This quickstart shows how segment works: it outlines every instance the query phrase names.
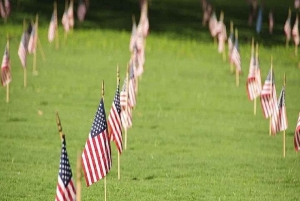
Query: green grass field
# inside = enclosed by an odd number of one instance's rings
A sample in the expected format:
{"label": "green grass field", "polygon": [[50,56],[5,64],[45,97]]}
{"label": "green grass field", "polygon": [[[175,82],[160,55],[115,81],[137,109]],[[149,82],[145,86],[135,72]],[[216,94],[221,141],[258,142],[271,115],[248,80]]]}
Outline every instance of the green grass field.
{"label": "green grass field", "polygon": [[[147,39],[145,72],[140,80],[136,107],[133,113],[133,126],[128,132],[128,146],[121,156],[121,179],[117,180],[117,148],[112,144],[113,167],[107,176],[107,200],[171,201],[180,200],[299,200],[299,192],[300,162],[298,154],[294,151],[293,138],[300,108],[299,103],[300,70],[298,66],[298,57],[294,55],[293,43],[286,49],[283,27],[288,7],[293,5],[293,0],[286,4],[279,1],[265,0],[265,11],[272,7],[276,16],[274,35],[268,35],[266,20],[261,35],[257,36],[254,27],[250,28],[246,25],[248,8],[244,1],[215,0],[217,15],[221,9],[225,11],[225,21],[228,28],[229,20],[233,20],[239,30],[243,73],[240,78],[240,87],[235,86],[235,75],[230,73],[228,61],[224,62],[212,40],[207,27],[201,25],[202,13],[199,1],[164,1],[152,0],[149,10],[150,26],[150,34]],[[39,5],[35,1],[23,0],[17,11],[15,6],[11,17],[6,24],[2,21],[0,25],[0,47],[4,49],[6,41],[6,33],[10,34],[10,46],[12,73],[13,80],[10,85],[10,103],[5,102],[6,88],[0,89],[0,170],[0,200],[54,200],[56,190],[61,144],[56,124],[55,113],[59,112],[67,143],[67,148],[74,178],[76,181],[76,155],[83,150],[101,95],[101,81],[105,80],[105,110],[109,113],[116,86],[116,66],[120,65],[121,83],[125,75],[126,66],[131,54],[128,49],[131,26],[131,13],[138,17],[139,9],[136,1],[91,1],[92,6],[88,12],[86,22],[76,26],[73,32],[65,40],[61,23],[59,29],[60,47],[57,51],[54,44],[49,44],[47,37],[48,27],[52,10],[52,0]],[[250,57],[250,42],[253,36],[258,42],[263,83],[270,68],[270,59],[272,54],[278,96],[283,83],[283,73],[287,75],[286,94],[286,104],[289,127],[286,131],[286,157],[283,158],[282,132],[273,137],[268,135],[269,120],[263,118],[261,107],[258,99],[256,116],[253,115],[253,103],[248,100],[245,86],[248,73]],[[27,87],[23,88],[23,71],[17,54],[22,32],[22,20],[33,18],[38,11],[40,19],[39,35],[46,58],[44,62],[38,49],[37,56],[37,77],[32,72],[33,55],[28,56],[28,68]],[[104,184],[102,179],[87,189],[82,177],[82,200],[104,200]],[[268,13],[264,12],[265,20]]]}

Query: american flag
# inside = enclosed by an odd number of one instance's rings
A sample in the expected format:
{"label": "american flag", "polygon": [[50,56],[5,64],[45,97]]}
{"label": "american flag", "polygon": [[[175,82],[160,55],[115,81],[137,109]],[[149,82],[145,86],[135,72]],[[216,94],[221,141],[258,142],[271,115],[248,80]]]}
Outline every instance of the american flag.
{"label": "american flag", "polygon": [[4,86],[8,85],[11,81],[12,80],[11,76],[10,63],[9,46],[9,42],[7,42],[4,53],[1,66],[1,80],[2,86]]}
{"label": "american flag", "polygon": [[28,44],[28,53],[34,53],[36,51],[37,37],[37,33],[36,31],[37,27],[35,23],[32,27],[32,28],[29,39]]}
{"label": "american flag", "polygon": [[28,42],[27,44],[28,39],[27,41],[28,36],[27,32],[24,32],[22,35],[20,43],[18,50],[18,55],[20,59],[22,66],[24,69],[26,66],[26,62],[27,48],[28,44],[27,46]]}
{"label": "american flag", "polygon": [[274,21],[273,15],[272,11],[270,11],[269,16],[269,33],[272,34],[273,33]]}
{"label": "american flag", "polygon": [[276,91],[274,74],[272,70],[270,70],[264,84],[261,92],[261,96],[260,101],[261,99],[261,104],[263,112],[265,118],[267,118],[276,113],[276,110],[278,110],[277,103],[277,98]]}
{"label": "american flag", "polygon": [[87,186],[89,186],[101,179],[105,177],[108,172],[110,171],[112,163],[111,158],[111,151],[110,142],[107,130],[106,114],[105,113],[103,98],[101,98],[100,103],[93,122],[92,127],[85,145],[82,155],[82,165]]}
{"label": "american flag", "polygon": [[67,11],[68,18],[70,30],[71,29],[74,27],[74,13],[73,4],[73,0],[71,0],[70,3],[70,4]]}
{"label": "american flag", "polygon": [[298,46],[300,41],[299,35],[298,22],[298,15],[297,15],[295,23],[292,30],[292,34],[294,41],[295,45]]}
{"label": "american flag", "polygon": [[215,12],[214,11],[210,17],[209,22],[209,29],[212,37],[215,37],[217,35],[218,31],[218,23]]}
{"label": "american flag", "polygon": [[119,86],[118,84],[117,88],[110,112],[108,118],[108,125],[110,133],[109,134],[111,140],[114,141],[120,154],[122,153],[122,132],[121,115],[120,96],[119,90]]}
{"label": "american flag", "polygon": [[234,37],[234,33],[232,32],[230,32],[230,34],[227,43],[228,41],[228,52],[229,58],[230,58],[233,46]]}
{"label": "american flag", "polygon": [[57,20],[56,11],[54,11],[52,15],[51,20],[49,25],[48,34],[48,38],[49,42],[52,42],[53,41],[55,37],[55,33],[57,26]]}
{"label": "american flag", "polygon": [[132,30],[131,34],[129,48],[130,51],[133,52],[135,47],[136,47],[136,33],[137,27],[136,23],[134,19],[134,16],[133,19]]}
{"label": "american flag", "polygon": [[87,7],[86,3],[82,0],[79,0],[79,2],[77,10],[77,17],[80,22],[83,22],[87,11]]}
{"label": "american flag", "polygon": [[130,66],[129,80],[128,95],[128,99],[130,107],[133,108],[136,104],[136,93],[135,91],[136,87],[135,89],[136,82],[134,72],[134,68],[133,61]]}
{"label": "american flag", "polygon": [[294,147],[296,152],[298,152],[300,149],[300,112],[299,115],[295,131],[294,138]]}
{"label": "american flag", "polygon": [[258,53],[257,52],[256,58],[255,62],[256,61],[255,75],[255,79],[257,88],[256,87],[257,92],[256,90],[257,94],[257,98],[261,93],[262,89],[261,76],[259,61]]}
{"label": "american flag", "polygon": [[75,201],[76,195],[76,190],[73,182],[72,175],[71,167],[69,161],[66,146],[66,142],[65,137],[66,136],[62,135],[62,145],[60,161],[58,177],[58,181],[57,185],[55,201]]}
{"label": "american flag", "polygon": [[291,36],[291,18],[290,13],[284,25],[284,31],[288,42],[290,40]]}
{"label": "american flag", "polygon": [[69,19],[67,10],[66,9],[62,17],[62,22],[65,32],[68,32],[70,29]]}
{"label": "american flag", "polygon": [[279,96],[278,101],[278,108],[279,112],[278,117],[278,123],[277,127],[276,132],[281,131],[283,131],[287,129],[288,128],[288,124],[286,112],[285,101],[285,87],[282,87],[282,89]]}
{"label": "american flag", "polygon": [[127,84],[127,78],[125,78],[124,81],[121,92],[120,91],[120,96],[121,114],[121,119],[122,125],[124,129],[130,128],[132,125],[132,110],[129,105],[128,97]]}
{"label": "american flag", "polygon": [[5,18],[6,16],[6,12],[3,4],[1,0],[0,2],[0,14],[2,18]]}
{"label": "american flag", "polygon": [[249,72],[246,85],[247,89],[247,92],[249,100],[254,100],[257,96],[256,90],[257,86],[255,75],[256,67],[256,62],[254,54],[252,54],[251,57],[250,61]]}
{"label": "american flag", "polygon": [[225,42],[227,39],[226,27],[224,23],[223,22],[219,22],[220,26],[221,26],[221,30],[218,34],[218,52],[221,53],[225,51]]}
{"label": "american flag", "polygon": [[235,42],[235,43],[232,49],[230,57],[231,62],[235,65],[237,70],[239,71],[237,72],[241,72],[241,60],[239,50],[238,40],[236,37]]}
{"label": "american flag", "polygon": [[4,6],[6,13],[6,17],[10,15],[11,10],[10,1],[8,0],[4,0]]}

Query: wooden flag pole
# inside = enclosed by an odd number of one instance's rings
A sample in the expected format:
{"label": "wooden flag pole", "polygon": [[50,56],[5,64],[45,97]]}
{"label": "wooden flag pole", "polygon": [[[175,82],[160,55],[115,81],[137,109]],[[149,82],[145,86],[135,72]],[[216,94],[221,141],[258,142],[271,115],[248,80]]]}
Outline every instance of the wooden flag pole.
{"label": "wooden flag pole", "polygon": [[[297,56],[298,52],[298,44],[295,43],[295,56]],[[299,23],[298,20],[298,13],[296,16],[296,22]],[[297,25],[298,27],[298,24]],[[299,31],[298,30],[298,32],[299,32]]]}
{"label": "wooden flag pole", "polygon": [[[272,92],[273,94],[273,66],[272,61],[273,63],[273,58],[271,54],[271,72],[270,70],[271,74],[271,88],[272,86],[271,93],[271,98],[273,96]],[[272,128],[271,130],[272,124],[272,115],[270,115],[269,119],[270,117],[269,124],[269,134],[271,137],[271,132]]]}
{"label": "wooden flag pole", "polygon": [[[226,48],[225,47],[226,45],[225,40],[227,39],[224,39],[224,46],[222,55],[224,63],[226,60]],[[224,20],[224,13],[225,12],[221,11],[220,16],[220,20],[223,24]]]}
{"label": "wooden flag pole", "polygon": [[81,171],[81,155],[78,151],[77,157],[76,172],[76,201],[81,201],[81,176],[82,178]]}
{"label": "wooden flag pole", "polygon": [[[238,88],[239,84],[239,72],[236,67],[236,85]],[[235,40],[238,40],[238,31],[239,30],[235,29]]]}
{"label": "wooden flag pole", "polygon": [[[284,159],[286,155],[286,134],[284,129],[283,131],[283,155]],[[286,75],[284,71],[284,76],[283,83],[284,89],[286,85]]]}
{"label": "wooden flag pole", "polygon": [[[257,67],[258,63],[257,65],[258,57],[258,43],[256,43],[255,57],[256,63],[255,70],[255,74],[257,73],[256,70],[257,72]],[[256,115],[256,107],[257,97],[255,97],[254,100],[254,115]],[[254,38],[252,38],[252,52],[254,55]],[[257,91],[256,92],[257,94]]]}
{"label": "wooden flag pole", "polygon": [[[120,155],[119,151],[117,151],[118,153],[118,179],[120,179]],[[118,87],[120,83],[119,70],[119,65],[117,65],[117,85]]]}
{"label": "wooden flag pole", "polygon": [[[289,8],[288,13],[288,19],[291,19],[291,8]],[[288,48],[289,44],[289,40],[286,36],[286,48]]]}
{"label": "wooden flag pole", "polygon": [[56,38],[55,36],[56,42],[56,48],[58,51],[59,47],[59,41],[58,26],[58,20],[57,16],[58,18],[57,13],[57,4],[55,0],[54,5],[54,11],[55,23],[56,27],[55,32]]}
{"label": "wooden flag pole", "polygon": [[[33,51],[33,75],[37,75],[36,64],[36,51],[37,50]],[[36,27],[37,29],[36,25],[37,24],[34,24],[35,30],[36,32]],[[33,25],[33,22],[32,23]]]}
{"label": "wooden flag pole", "polygon": [[[27,75],[26,62],[25,63],[25,67],[23,67],[23,71],[24,77],[23,75],[24,79],[24,87],[28,86],[27,85]],[[24,18],[23,20],[23,34],[25,32],[26,28],[26,22]]]}
{"label": "wooden flag pole", "polygon": [[[231,19],[230,24],[230,33],[234,33],[233,23]],[[230,61],[230,72],[233,73],[234,69],[233,63]],[[229,52],[229,58],[231,53],[232,52]],[[233,41],[232,42],[233,44]]]}
{"label": "wooden flag pole", "polygon": [[[105,201],[106,201],[107,195],[106,180],[106,175],[104,178],[104,189]],[[102,82],[102,97],[104,103],[104,79]]]}
{"label": "wooden flag pole", "polygon": [[56,121],[57,125],[61,140],[62,140],[63,135],[61,123],[58,113],[57,111],[56,114]]}
{"label": "wooden flag pole", "polygon": [[[129,64],[127,65],[126,80],[127,80],[126,85],[126,108],[125,106],[126,114],[126,118],[128,114],[128,99],[129,83]],[[126,120],[127,124],[126,122],[125,133],[125,151],[127,148],[127,140],[128,124],[128,120]]]}
{"label": "wooden flag pole", "polygon": [[[9,81],[6,86],[6,102],[9,103]],[[8,56],[10,53],[10,47],[9,40],[9,36],[7,33],[7,46]],[[9,69],[10,67],[10,63],[9,64]],[[8,61],[10,62],[10,60]]]}

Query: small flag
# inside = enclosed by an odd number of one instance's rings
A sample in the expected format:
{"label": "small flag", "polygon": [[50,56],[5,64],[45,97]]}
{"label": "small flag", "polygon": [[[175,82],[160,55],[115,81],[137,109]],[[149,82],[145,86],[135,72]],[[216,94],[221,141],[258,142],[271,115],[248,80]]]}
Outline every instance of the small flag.
{"label": "small flag", "polygon": [[284,31],[288,42],[290,40],[291,36],[291,18],[290,14],[289,14],[284,26]]}
{"label": "small flag", "polygon": [[120,154],[121,154],[123,149],[122,144],[122,132],[121,115],[120,96],[119,90],[119,86],[118,84],[117,88],[110,112],[108,118],[109,135],[112,142],[113,141],[114,141]]}
{"label": "small flag", "polygon": [[292,34],[294,41],[295,45],[298,46],[300,41],[299,36],[298,21],[298,14],[295,21],[295,23],[292,30]]}
{"label": "small flag", "polygon": [[249,100],[254,100],[257,96],[256,87],[257,89],[255,76],[256,66],[256,62],[255,57],[252,53],[250,61],[249,72],[246,85],[247,89],[247,92]]}
{"label": "small flag", "polygon": [[73,4],[73,0],[71,0],[67,11],[69,26],[69,27],[71,30],[74,26],[74,13]]}
{"label": "small flag", "polygon": [[57,28],[57,16],[55,14],[56,12],[54,11],[52,15],[51,20],[49,25],[48,34],[48,38],[49,42],[52,42],[54,40],[55,36],[55,32]]}
{"label": "small flag", "polygon": [[68,32],[70,30],[69,19],[67,10],[65,10],[63,15],[62,18],[62,22],[65,32]]}
{"label": "small flag", "polygon": [[127,80],[125,77],[121,92],[120,91],[120,96],[121,114],[121,119],[122,125],[124,129],[130,128],[132,125],[132,110],[129,105],[128,97],[127,84]]}
{"label": "small flag", "polygon": [[273,33],[274,21],[273,14],[271,10],[269,13],[269,33],[272,34]]}
{"label": "small flag", "polygon": [[130,107],[133,108],[136,104],[136,95],[135,88],[136,82],[134,72],[134,67],[132,62],[130,65],[129,81],[128,94],[129,97],[128,98]]}
{"label": "small flag", "polygon": [[87,187],[101,179],[105,177],[110,170],[112,164],[111,157],[111,153],[110,142],[107,130],[106,114],[105,113],[103,98],[101,98],[100,103],[93,122],[92,127],[85,145],[82,155],[82,164],[85,178]]}
{"label": "small flag", "polygon": [[6,17],[8,17],[9,16],[11,12],[11,8],[10,1],[8,0],[4,0],[4,6],[6,13]]}
{"label": "small flag", "polygon": [[223,22],[219,22],[220,25],[219,25],[221,28],[220,32],[218,34],[218,52],[221,53],[225,51],[225,42],[227,39],[226,27],[224,23]]}
{"label": "small flag", "polygon": [[258,35],[261,31],[262,29],[262,27],[263,10],[262,6],[260,6],[258,12],[258,14],[256,24],[256,31]]}
{"label": "small flag", "polygon": [[299,115],[295,131],[294,138],[294,147],[296,152],[298,152],[300,149],[300,112]]}
{"label": "small flag", "polygon": [[11,81],[12,80],[11,76],[10,63],[9,46],[8,47],[9,42],[7,40],[7,42],[4,53],[1,66],[1,80],[2,86],[4,86],[8,85]]}
{"label": "small flag", "polygon": [[218,23],[215,12],[214,11],[210,17],[209,22],[209,29],[212,37],[215,37],[217,34],[219,30]]}
{"label": "small flag", "polygon": [[87,6],[85,2],[83,0],[79,0],[79,4],[77,10],[77,17],[79,21],[79,22],[83,22],[84,21],[87,10]]}
{"label": "small flag", "polygon": [[55,201],[75,201],[76,196],[76,192],[72,177],[72,173],[71,168],[69,161],[66,146],[66,142],[65,137],[66,136],[62,135],[62,145],[60,161],[58,177],[58,181],[57,185]]}
{"label": "small flag", "polygon": [[286,112],[285,99],[285,87],[282,87],[282,89],[278,99],[279,118],[279,131],[283,131],[287,129],[288,128],[288,124]]}
{"label": "small flag", "polygon": [[135,20],[133,20],[131,35],[130,40],[129,49],[132,53],[133,52],[135,47],[136,47],[136,34],[137,26]]}
{"label": "small flag", "polygon": [[232,51],[233,45],[234,41],[233,43],[234,39],[234,33],[232,32],[231,31],[228,39],[228,52],[229,58],[230,58]]}
{"label": "small flag", "polygon": [[277,98],[276,91],[274,74],[272,70],[270,70],[264,84],[261,92],[261,96],[260,101],[261,99],[261,104],[263,112],[265,118],[267,118],[274,114],[274,110],[275,111],[278,109],[277,104]]}
{"label": "small flag", "polygon": [[35,23],[32,27],[32,28],[29,39],[28,44],[28,53],[34,53],[36,51],[37,37],[36,31],[37,27]]}
{"label": "small flag", "polygon": [[238,38],[236,38],[235,41],[235,43],[232,49],[230,58],[231,62],[235,65],[239,73],[240,72],[242,71],[241,66],[241,60],[239,50]]}

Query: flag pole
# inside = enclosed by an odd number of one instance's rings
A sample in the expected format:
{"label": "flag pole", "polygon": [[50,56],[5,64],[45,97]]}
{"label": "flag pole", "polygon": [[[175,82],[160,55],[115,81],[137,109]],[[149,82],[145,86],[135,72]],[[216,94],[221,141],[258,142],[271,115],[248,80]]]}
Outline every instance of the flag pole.
{"label": "flag pole", "polygon": [[[104,178],[104,189],[105,201],[106,201],[107,196],[106,193],[107,195],[106,184],[106,175]],[[102,80],[102,97],[104,103],[104,80]]]}
{"label": "flag pole", "polygon": [[57,16],[58,18],[57,13],[57,3],[58,2],[54,1],[54,11],[55,23],[56,27],[55,32],[56,38],[55,36],[56,40],[56,48],[58,51],[59,47],[59,40],[58,36],[59,38],[58,29],[58,20]]}
{"label": "flag pole", "polygon": [[[66,12],[67,15],[67,18],[68,18],[68,0],[65,0],[65,9],[64,12]],[[66,30],[64,35],[64,42],[66,42],[67,39],[67,36],[68,34]],[[69,23],[69,20],[68,20],[68,23]],[[65,14],[65,13],[64,13]]]}
{"label": "flag pole", "polygon": [[[24,74],[23,72],[24,76],[24,87],[28,86],[27,85],[27,75],[26,62],[25,63],[25,67],[24,65],[23,70]],[[26,22],[24,18],[23,20],[23,34],[25,32],[26,28]]]}
{"label": "flag pole", "polygon": [[61,140],[62,140],[63,135],[61,123],[58,113],[57,111],[56,114],[56,121],[57,125]]}
{"label": "flag pole", "polygon": [[36,16],[36,32],[37,42],[36,47],[39,46],[39,48],[43,61],[47,60],[46,59],[42,46],[40,40],[38,33],[38,24],[39,18],[37,13]]}
{"label": "flag pole", "polygon": [[[298,52],[298,44],[295,43],[295,56],[297,56]],[[296,16],[296,20],[298,23],[298,13]],[[297,25],[298,27],[298,24]]]}
{"label": "flag pole", "polygon": [[[118,151],[118,179],[120,179],[120,154],[118,149],[117,153]],[[119,70],[119,65],[117,65],[117,85],[118,87],[120,83]]]}
{"label": "flag pole", "polygon": [[[129,64],[127,64],[126,81],[127,79],[126,86],[126,105],[125,109],[126,113],[126,118],[128,114],[128,99],[129,83]],[[127,148],[127,140],[128,124],[128,117],[126,121],[127,123],[125,130],[125,151]]]}
{"label": "flag pole", "polygon": [[76,168],[77,166],[76,171],[77,169],[76,174],[76,201],[81,201],[81,176],[82,178],[81,173],[81,155],[78,151],[77,157],[77,161]]}
{"label": "flag pole", "polygon": [[[236,85],[238,88],[239,84],[239,72],[236,67]],[[238,31],[239,30],[235,29],[235,40],[238,40]]]}
{"label": "flag pole", "polygon": [[[9,103],[9,81],[6,86],[6,102]],[[9,45],[10,47],[9,42],[9,36],[7,32],[7,46],[8,56],[10,53],[10,48]],[[10,63],[9,64],[9,69],[10,67]],[[8,61],[10,62],[10,60]]]}
{"label": "flag pole", "polygon": [[[225,42],[226,39],[224,39],[224,45],[223,52],[222,57],[223,55],[223,60],[225,63],[226,59],[226,50],[225,45],[226,47]],[[225,12],[221,11],[220,16],[220,20],[223,24],[224,20],[224,13]]]}
{"label": "flag pole", "polygon": [[[231,19],[230,24],[230,33],[234,33],[233,25],[233,21]],[[230,58],[229,58],[230,64],[230,72],[233,73],[234,68],[233,67],[233,63],[232,63]],[[229,57],[230,57],[230,51],[229,53]],[[232,42],[233,44],[233,41]]]}
{"label": "flag pole", "polygon": [[[256,43],[255,59],[257,62],[258,60],[258,43]],[[254,100],[254,115],[256,115],[256,107],[257,97],[255,97]],[[254,38],[252,38],[252,55],[254,55]],[[258,65],[256,62],[255,70],[255,74],[256,76],[257,66]],[[256,89],[255,87],[255,92],[257,93]]]}
{"label": "flag pole", "polygon": [[[271,92],[271,96],[273,96],[273,63],[272,65],[273,59],[272,54],[271,56],[271,88],[272,86]],[[269,118],[270,118],[269,123],[269,134],[271,137],[271,129],[272,123],[271,125],[272,119],[272,113]]]}
{"label": "flag pole", "polygon": [[[37,75],[36,66],[36,51],[37,50],[33,51],[33,75]],[[36,27],[37,29],[36,25],[37,24],[34,24],[35,31],[37,30]],[[35,34],[37,34],[36,32]],[[33,24],[33,21],[32,22]]]}
{"label": "flag pole", "polygon": [[[286,137],[285,128],[283,131],[283,156],[285,159],[286,153]],[[286,85],[286,75],[284,71],[284,76],[283,83],[284,89]]]}

